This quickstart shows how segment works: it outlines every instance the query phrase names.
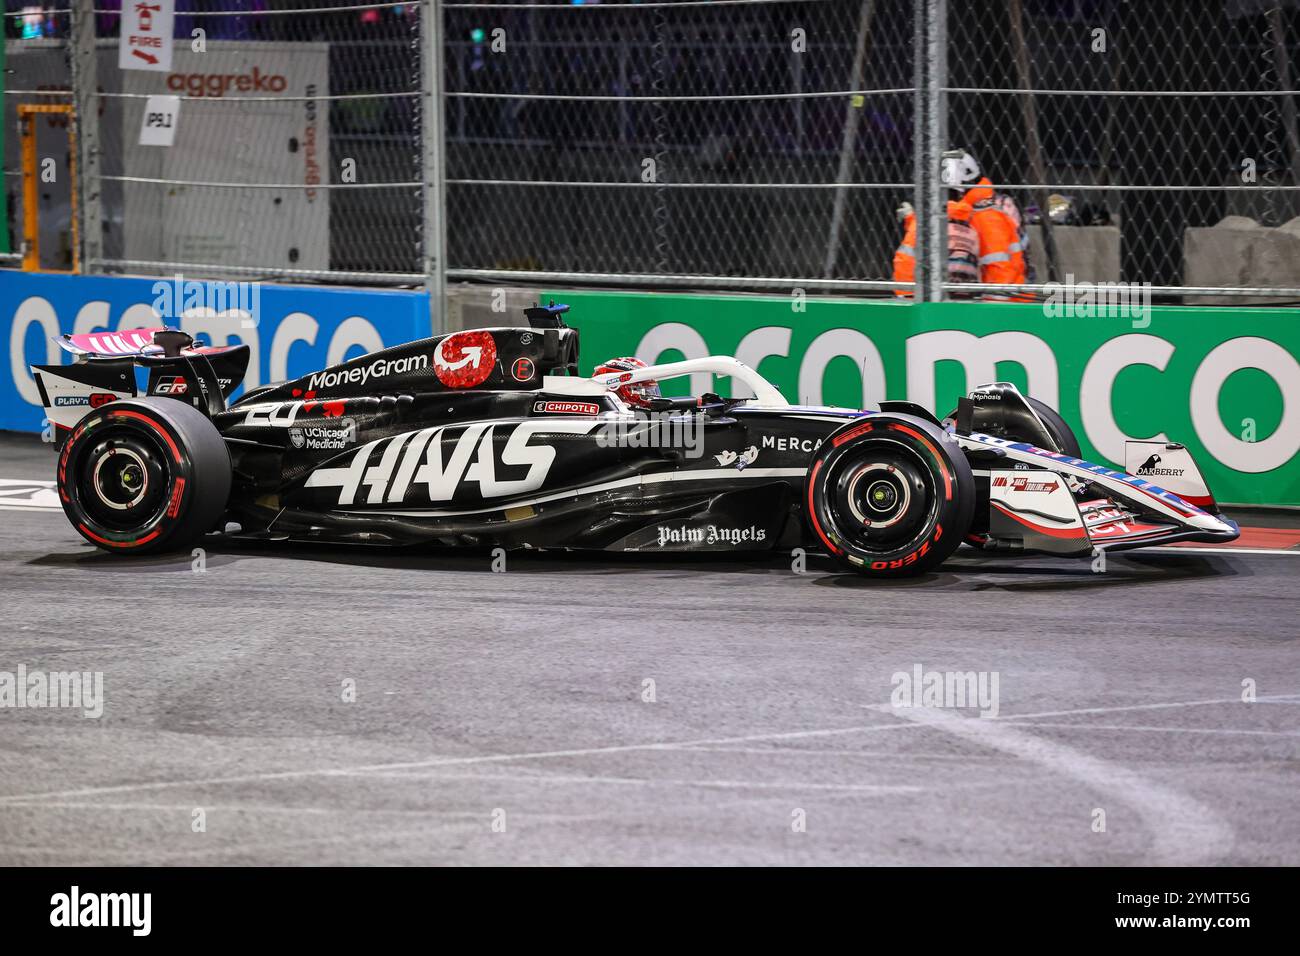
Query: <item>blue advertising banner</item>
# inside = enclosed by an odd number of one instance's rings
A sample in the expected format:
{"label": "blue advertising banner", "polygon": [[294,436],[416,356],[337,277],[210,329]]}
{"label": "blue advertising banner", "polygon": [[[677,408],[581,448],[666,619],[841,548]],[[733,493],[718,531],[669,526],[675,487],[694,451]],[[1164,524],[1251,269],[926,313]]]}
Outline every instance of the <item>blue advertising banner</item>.
{"label": "blue advertising banner", "polygon": [[180,328],[208,345],[249,344],[252,355],[243,388],[292,378],[374,350],[431,335],[427,293],[409,291],[379,291],[194,280],[61,275],[0,271],[0,329],[9,347],[8,361],[0,364],[0,430],[41,431],[44,415],[29,364],[66,364],[74,358],[51,339],[56,335],[125,330],[163,325]]}

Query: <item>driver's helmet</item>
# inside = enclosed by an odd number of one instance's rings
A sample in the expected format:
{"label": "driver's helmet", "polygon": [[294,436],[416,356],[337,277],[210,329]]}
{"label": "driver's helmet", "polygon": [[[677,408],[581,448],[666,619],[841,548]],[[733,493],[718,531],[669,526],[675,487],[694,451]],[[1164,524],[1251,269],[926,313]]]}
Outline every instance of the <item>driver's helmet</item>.
{"label": "driver's helmet", "polygon": [[[617,394],[628,404],[635,407],[648,407],[653,399],[660,398],[662,394],[658,382],[654,380],[624,384],[617,389]],[[646,363],[634,357],[621,357],[608,360],[595,368],[593,375],[620,372],[630,372],[647,367]]]}
{"label": "driver's helmet", "polygon": [[941,182],[951,190],[963,192],[968,188],[975,185],[981,177],[981,169],[975,157],[964,149],[957,148],[944,151],[941,160]]}

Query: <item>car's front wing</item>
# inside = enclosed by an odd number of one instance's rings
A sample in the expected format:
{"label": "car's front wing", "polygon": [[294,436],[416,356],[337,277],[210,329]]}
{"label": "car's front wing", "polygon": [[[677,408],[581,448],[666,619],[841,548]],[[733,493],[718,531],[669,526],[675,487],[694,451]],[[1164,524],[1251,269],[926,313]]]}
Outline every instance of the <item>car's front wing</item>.
{"label": "car's front wing", "polygon": [[[1144,479],[1057,452],[978,433],[954,436],[972,459],[977,477],[989,481],[989,547],[997,547],[1012,543],[1029,550],[1083,555],[1096,550],[1123,550],[1185,541],[1228,542],[1239,536],[1239,526],[1221,514],[1213,514]],[[1090,500],[1078,501],[1069,480],[1103,493]]]}

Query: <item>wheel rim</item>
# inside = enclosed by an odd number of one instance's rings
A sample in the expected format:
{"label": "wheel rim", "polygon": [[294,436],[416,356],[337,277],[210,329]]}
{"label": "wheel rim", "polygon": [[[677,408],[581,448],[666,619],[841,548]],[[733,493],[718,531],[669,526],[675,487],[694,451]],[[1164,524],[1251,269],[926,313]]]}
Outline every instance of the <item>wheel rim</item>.
{"label": "wheel rim", "polygon": [[935,480],[925,461],[908,446],[886,439],[881,439],[844,457],[828,477],[828,503],[834,525],[854,547],[867,552],[892,551],[927,533],[937,506]]}
{"label": "wheel rim", "polygon": [[171,476],[167,462],[156,443],[147,437],[124,429],[116,430],[97,439],[82,456],[77,486],[84,491],[78,496],[88,516],[103,527],[118,531],[130,531],[146,527],[156,519],[166,504],[166,492]]}

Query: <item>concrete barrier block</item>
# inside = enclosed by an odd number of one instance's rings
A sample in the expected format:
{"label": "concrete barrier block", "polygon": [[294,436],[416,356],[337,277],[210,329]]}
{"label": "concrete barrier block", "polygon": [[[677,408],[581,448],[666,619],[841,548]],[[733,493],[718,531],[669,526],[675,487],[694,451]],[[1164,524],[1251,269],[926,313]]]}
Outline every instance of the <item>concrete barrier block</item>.
{"label": "concrete barrier block", "polygon": [[537,303],[542,290],[532,287],[498,286],[461,283],[447,285],[447,330],[452,331],[475,328],[524,326],[528,323],[522,310]]}
{"label": "concrete barrier block", "polygon": [[[1065,281],[1066,275],[1073,275],[1077,281],[1120,281],[1120,229],[1114,226],[1054,226],[1052,230],[1058,249],[1060,281]],[[1037,282],[1049,282],[1046,252],[1041,225],[1030,225],[1028,229],[1030,237],[1030,261],[1035,268]]]}
{"label": "concrete barrier block", "polygon": [[[1278,228],[1268,228],[1244,216],[1227,216],[1213,227],[1194,227],[1186,230],[1184,243],[1185,265],[1184,281],[1190,286],[1244,287],[1300,287],[1300,220],[1294,219]],[[1188,304],[1223,305],[1275,302],[1277,297],[1188,296]]]}

